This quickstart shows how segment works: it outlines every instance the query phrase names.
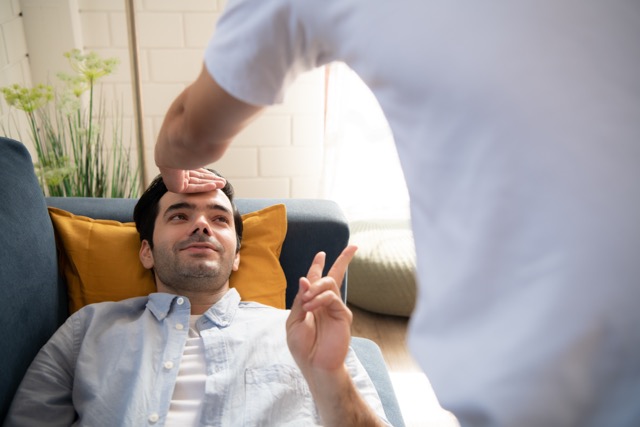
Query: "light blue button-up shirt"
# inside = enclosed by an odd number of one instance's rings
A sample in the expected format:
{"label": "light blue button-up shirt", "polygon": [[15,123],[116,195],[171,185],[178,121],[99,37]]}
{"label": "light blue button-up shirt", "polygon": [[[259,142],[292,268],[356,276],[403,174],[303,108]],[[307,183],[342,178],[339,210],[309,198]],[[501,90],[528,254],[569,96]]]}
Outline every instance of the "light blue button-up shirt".
{"label": "light blue button-up shirt", "polygon": [[[155,292],[149,296],[86,306],[70,317],[40,351],[26,375],[14,399],[6,425],[45,426],[161,426],[165,423],[188,333],[191,308],[187,297]],[[200,426],[301,426],[320,425],[320,420],[307,384],[287,348],[285,322],[289,312],[250,302],[241,302],[238,292],[232,289],[202,316],[195,325],[203,340],[206,365],[205,395],[200,420]],[[350,350],[346,363],[357,387],[365,399],[384,420],[384,412],[373,384],[354,354]]]}

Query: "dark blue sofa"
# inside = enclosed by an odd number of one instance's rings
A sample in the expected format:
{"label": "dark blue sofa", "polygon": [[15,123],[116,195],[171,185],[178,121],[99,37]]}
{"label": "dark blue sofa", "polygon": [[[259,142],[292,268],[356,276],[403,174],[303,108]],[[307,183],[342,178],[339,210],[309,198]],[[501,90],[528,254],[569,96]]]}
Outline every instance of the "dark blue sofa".
{"label": "dark blue sofa", "polygon": [[[40,348],[68,316],[66,286],[58,271],[54,233],[47,210],[47,204],[78,214],[96,218],[131,221],[135,199],[44,198],[33,170],[32,160],[24,145],[19,142],[0,137],[0,299],[6,306],[0,311],[1,333],[0,360],[3,364],[0,373],[0,422],[4,419],[15,392],[26,370]],[[331,265],[349,239],[348,225],[338,206],[331,201],[302,199],[237,199],[237,205],[242,214],[276,203],[283,203],[287,206],[288,228],[280,259],[287,278],[287,305],[290,305],[297,291],[298,279],[305,274],[315,253],[323,249],[327,254],[327,265]],[[370,340],[354,337],[351,344],[376,385],[389,420],[396,426],[404,426],[401,414],[380,349]],[[343,297],[346,298],[346,280],[343,286]]]}

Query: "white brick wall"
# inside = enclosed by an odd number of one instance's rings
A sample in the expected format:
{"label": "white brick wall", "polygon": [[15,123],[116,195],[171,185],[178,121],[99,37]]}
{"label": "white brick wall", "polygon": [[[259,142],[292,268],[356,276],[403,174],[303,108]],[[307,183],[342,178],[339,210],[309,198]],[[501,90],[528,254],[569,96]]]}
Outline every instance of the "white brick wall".
{"label": "white brick wall", "polygon": [[[263,115],[239,135],[223,158],[212,166],[231,179],[241,197],[319,197],[323,154],[324,86],[324,73],[320,70],[304,76],[292,87],[283,104],[267,109]],[[223,7],[223,1],[205,0],[137,0],[135,4],[141,69],[147,174],[150,179],[158,172],[153,162],[153,146],[164,116],[170,104],[183,89],[196,78],[201,69],[203,53]],[[122,3],[109,0],[78,0],[85,49],[98,51],[101,55],[117,56],[121,58],[120,72],[104,81],[114,87],[113,92],[126,97],[126,105],[130,105],[129,62],[127,47],[127,28]],[[125,114],[132,114],[132,110],[127,107]]]}
{"label": "white brick wall", "polygon": [[2,37],[0,45],[0,82],[3,86],[13,83],[27,84],[30,80],[29,75],[30,75],[27,58],[27,51],[22,18],[20,15],[20,8],[17,0],[0,2],[0,36]]}
{"label": "white brick wall", "polygon": [[[0,5],[0,88],[16,83],[25,86],[31,85],[30,69],[27,54],[27,49],[22,16],[20,16],[20,6],[18,0],[1,0]],[[23,115],[16,111],[12,112],[4,100],[4,96],[0,96],[0,135],[7,136],[24,140],[28,137],[28,130]],[[25,144],[30,148],[29,144]]]}
{"label": "white brick wall", "polygon": [[[291,89],[282,105],[269,108],[259,118],[240,134],[222,160],[213,166],[233,181],[241,197],[319,197],[323,154],[324,104],[324,72],[319,70],[301,77]],[[224,0],[135,0],[135,7],[142,85],[147,177],[151,178],[158,173],[153,161],[153,146],[164,116],[172,100],[200,73],[203,53],[224,5]],[[94,50],[104,57],[116,56],[120,59],[119,71],[103,80],[102,90],[109,98],[121,101],[125,120],[125,137],[133,132],[133,110],[127,28],[124,1],[104,0],[21,0],[31,5],[71,10],[79,21],[79,35],[74,28],[59,36],[61,40],[73,39],[87,51]],[[0,27],[2,31],[0,47],[0,86],[14,83],[31,84],[31,74],[51,73],[49,70],[31,70],[27,58],[27,50],[40,50],[51,45],[51,37],[38,37],[38,34],[50,34],[47,29],[39,28],[36,34],[23,34],[19,6],[20,0],[0,0]],[[0,115],[6,114],[6,106],[0,103]],[[50,22],[46,25],[56,26],[56,22]]]}

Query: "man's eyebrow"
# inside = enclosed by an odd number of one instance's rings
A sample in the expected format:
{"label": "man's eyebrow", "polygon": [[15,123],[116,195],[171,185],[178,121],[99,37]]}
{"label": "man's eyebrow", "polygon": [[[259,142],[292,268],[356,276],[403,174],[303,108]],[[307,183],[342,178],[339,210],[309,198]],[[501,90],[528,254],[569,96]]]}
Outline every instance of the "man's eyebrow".
{"label": "man's eyebrow", "polygon": [[171,205],[166,209],[163,215],[165,216],[169,213],[173,211],[186,209],[191,210],[195,209],[195,205],[185,202],[180,202]]}
{"label": "man's eyebrow", "polygon": [[[196,209],[196,205],[191,203],[185,202],[179,202],[168,206],[164,213],[164,216],[173,211],[180,210],[192,210]],[[223,205],[219,204],[209,204],[206,206],[208,210],[215,210],[222,211],[228,214],[232,214],[232,211],[227,207]]]}
{"label": "man's eyebrow", "polygon": [[208,206],[207,204],[207,209],[211,210],[215,210],[224,212],[225,214],[232,215],[232,211],[227,207],[223,205],[219,204],[209,204]]}

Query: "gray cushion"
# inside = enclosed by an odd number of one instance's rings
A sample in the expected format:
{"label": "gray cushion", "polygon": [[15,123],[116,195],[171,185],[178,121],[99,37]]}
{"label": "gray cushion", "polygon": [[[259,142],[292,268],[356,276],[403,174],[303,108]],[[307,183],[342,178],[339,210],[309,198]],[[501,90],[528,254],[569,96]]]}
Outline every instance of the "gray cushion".
{"label": "gray cushion", "polygon": [[[366,338],[358,337],[352,337],[351,346],[375,385],[384,408],[387,419],[394,427],[404,427],[404,423],[400,408],[391,381],[381,350],[375,342]],[[385,387],[378,387],[377,384],[385,384]]]}
{"label": "gray cushion", "polygon": [[350,222],[351,242],[357,245],[359,249],[349,267],[348,302],[361,308],[377,313],[409,317],[415,305],[416,295],[415,262],[415,251],[412,233],[409,220],[364,220]]}

